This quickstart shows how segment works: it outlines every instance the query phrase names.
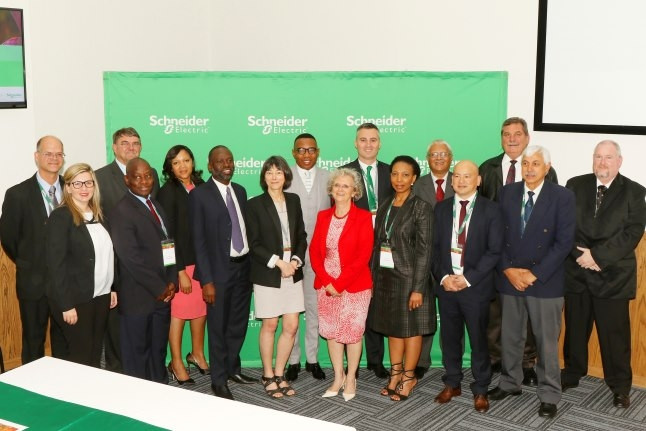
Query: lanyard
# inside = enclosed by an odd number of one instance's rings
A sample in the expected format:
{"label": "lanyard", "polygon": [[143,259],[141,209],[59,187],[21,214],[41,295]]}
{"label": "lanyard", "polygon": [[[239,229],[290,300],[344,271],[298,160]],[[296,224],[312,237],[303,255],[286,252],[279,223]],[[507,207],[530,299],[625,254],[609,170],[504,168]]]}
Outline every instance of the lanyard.
{"label": "lanyard", "polygon": [[392,230],[398,215],[399,215],[399,212],[396,214],[390,226],[390,228],[387,227],[390,216],[391,210],[393,206],[395,200],[393,199],[390,206],[389,207],[386,215],[384,224],[384,228],[386,232],[386,242],[388,243],[392,233]]}
{"label": "lanyard", "polygon": [[456,217],[456,213],[455,209],[456,207],[455,202],[459,202],[457,194],[455,197],[455,201],[453,205],[453,209],[452,212],[454,223],[456,238],[463,232],[471,216],[475,203],[477,196],[477,192],[473,198],[468,208],[464,219],[461,225],[456,227],[459,221]]}

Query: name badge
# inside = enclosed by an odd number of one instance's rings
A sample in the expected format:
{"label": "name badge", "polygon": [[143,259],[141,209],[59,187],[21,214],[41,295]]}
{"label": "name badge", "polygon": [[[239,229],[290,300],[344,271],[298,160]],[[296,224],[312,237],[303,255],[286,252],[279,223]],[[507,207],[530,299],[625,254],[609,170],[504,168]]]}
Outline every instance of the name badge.
{"label": "name badge", "polygon": [[462,254],[463,250],[461,248],[457,247],[453,247],[452,249],[451,247],[451,259],[452,267],[454,274],[458,275],[462,275],[463,273],[463,267],[461,266],[461,262]]}
{"label": "name badge", "polygon": [[380,267],[394,269],[394,263],[391,249],[390,245],[386,243],[382,243],[380,250]]}
{"label": "name badge", "polygon": [[164,266],[169,266],[177,264],[176,263],[175,248],[174,240],[170,239],[165,240],[161,241],[162,252],[163,262]]}

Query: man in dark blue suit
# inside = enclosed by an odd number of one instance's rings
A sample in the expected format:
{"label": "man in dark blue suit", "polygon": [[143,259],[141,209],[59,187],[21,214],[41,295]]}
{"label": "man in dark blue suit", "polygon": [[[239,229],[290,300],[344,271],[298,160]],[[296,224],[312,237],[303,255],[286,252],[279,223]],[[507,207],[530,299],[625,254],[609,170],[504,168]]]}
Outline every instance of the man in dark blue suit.
{"label": "man in dark blue suit", "polygon": [[487,392],[491,379],[491,367],[488,350],[487,329],[490,302],[495,292],[495,268],[499,261],[502,248],[502,221],[498,204],[478,195],[476,191],[481,179],[478,173],[478,168],[472,161],[461,161],[455,166],[452,178],[452,184],[456,199],[446,199],[436,204],[435,215],[433,257],[433,273],[440,285],[435,289],[439,299],[440,321],[440,332],[445,372],[443,379],[445,387],[434,400],[439,403],[444,403],[461,394],[463,338],[466,324],[471,346],[471,367],[474,378],[471,388],[474,398],[475,411],[486,412],[489,407]]}
{"label": "man in dark blue suit", "polygon": [[258,381],[241,373],[240,352],[246,335],[252,289],[249,279],[250,264],[244,214],[247,198],[245,188],[231,181],[235,167],[232,153],[226,146],[215,146],[209,153],[208,168],[212,176],[206,183],[195,189],[189,194],[189,216],[194,239],[196,260],[195,279],[200,280],[207,309],[210,372],[213,392],[218,397],[233,399],[227,380],[245,384]]}
{"label": "man in dark blue suit", "polygon": [[575,227],[575,200],[573,192],[544,179],[550,170],[550,154],[544,147],[530,146],[524,151],[521,163],[523,182],[512,183],[502,188],[499,197],[505,230],[503,252],[499,267],[501,301],[502,307],[502,371],[498,387],[489,392],[490,400],[501,400],[510,395],[520,395],[523,376],[522,364],[528,318],[535,336],[538,358],[536,369],[538,380],[537,394],[541,402],[538,414],[545,417],[554,417],[561,394],[560,372],[558,354],[558,342],[564,298],[564,263],[573,246]]}

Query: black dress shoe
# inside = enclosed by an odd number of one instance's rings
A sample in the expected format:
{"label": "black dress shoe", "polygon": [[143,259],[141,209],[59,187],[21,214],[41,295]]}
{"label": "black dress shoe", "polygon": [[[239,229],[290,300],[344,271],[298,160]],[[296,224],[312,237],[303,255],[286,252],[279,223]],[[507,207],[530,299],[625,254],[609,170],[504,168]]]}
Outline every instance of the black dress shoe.
{"label": "black dress shoe", "polygon": [[489,393],[487,393],[489,399],[493,401],[503,400],[509,396],[516,396],[521,395],[522,391],[520,390],[519,390],[515,392],[508,392],[504,390],[503,390],[499,387],[497,387],[487,392]]}
{"label": "black dress shoe", "polygon": [[556,415],[557,411],[557,406],[554,404],[541,402],[538,413],[539,416],[544,417],[552,418]]}
{"label": "black dress shoe", "polygon": [[318,362],[314,363],[310,363],[306,362],[306,366],[305,367],[307,372],[311,372],[313,377],[318,380],[324,380],[326,376],[325,375]]}
{"label": "black dress shoe", "polygon": [[414,373],[417,379],[419,380],[423,378],[425,374],[428,370],[428,368],[419,366],[417,366],[414,371]]}
{"label": "black dress shoe", "polygon": [[245,375],[241,373],[240,373],[230,376],[229,377],[229,381],[232,381],[239,384],[249,384],[258,383],[259,381],[260,380]]}
{"label": "black dress shoe", "polygon": [[213,384],[211,385],[214,395],[217,397],[233,400],[234,399],[232,394],[227,384],[222,385],[217,385]]}
{"label": "black dress shoe", "polygon": [[562,392],[564,392],[569,389],[575,388],[579,386],[579,381],[573,382],[562,381],[561,388],[562,386]]}
{"label": "black dress shoe", "polygon": [[287,381],[293,381],[297,380],[299,371],[300,371],[301,367],[300,363],[295,363],[297,364],[289,364],[285,372],[284,376]]}
{"label": "black dress shoe", "polygon": [[630,400],[629,395],[627,395],[615,393],[614,395],[613,393],[613,405],[618,408],[628,408],[630,405]]}
{"label": "black dress shoe", "polygon": [[502,365],[500,361],[491,364],[491,372],[494,373],[500,373],[502,369]]}
{"label": "black dress shoe", "polygon": [[373,371],[375,375],[377,378],[381,378],[383,379],[389,377],[389,373],[381,363],[376,363],[378,364],[369,364],[367,365],[367,369]]}
{"label": "black dress shoe", "polygon": [[538,380],[537,375],[534,369],[532,368],[523,368],[523,374],[524,378],[523,379],[522,384],[528,386],[532,386],[534,387],[538,385]]}

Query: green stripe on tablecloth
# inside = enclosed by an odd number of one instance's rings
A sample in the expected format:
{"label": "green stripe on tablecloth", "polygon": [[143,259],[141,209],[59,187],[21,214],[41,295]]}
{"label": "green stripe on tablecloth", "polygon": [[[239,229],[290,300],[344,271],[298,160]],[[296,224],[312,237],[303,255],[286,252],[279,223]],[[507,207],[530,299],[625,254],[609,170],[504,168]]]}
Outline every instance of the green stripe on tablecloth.
{"label": "green stripe on tablecloth", "polygon": [[0,382],[0,418],[29,427],[29,430],[128,430],[163,430],[163,429],[128,417],[99,410],[51,398],[14,386]]}

